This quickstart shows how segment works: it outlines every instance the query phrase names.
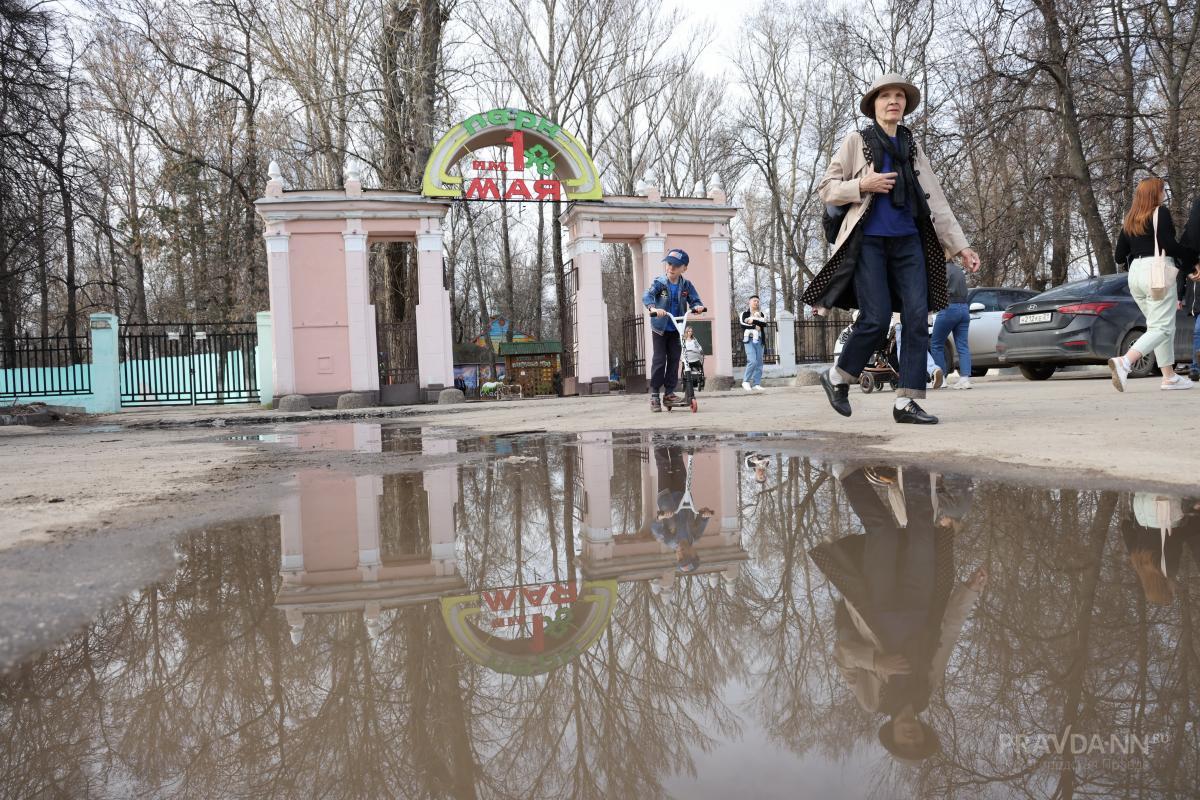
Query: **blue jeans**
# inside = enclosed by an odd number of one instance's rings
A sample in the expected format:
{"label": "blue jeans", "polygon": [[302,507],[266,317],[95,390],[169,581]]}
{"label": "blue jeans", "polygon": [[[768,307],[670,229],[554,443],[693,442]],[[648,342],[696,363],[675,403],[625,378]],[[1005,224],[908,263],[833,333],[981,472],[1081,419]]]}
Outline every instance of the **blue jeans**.
{"label": "blue jeans", "polygon": [[843,348],[837,366],[846,379],[856,382],[875,351],[885,343],[890,324],[894,297],[899,301],[902,327],[898,397],[924,398],[927,377],[926,369],[929,341],[927,322],[927,275],[921,240],[918,235],[900,237],[864,236],[854,275],[854,283],[860,314],[850,338]]}
{"label": "blue jeans", "polygon": [[968,335],[971,317],[968,303],[952,303],[944,310],[938,313],[933,326],[931,350],[934,359],[945,375],[948,371],[944,350],[944,344],[948,335],[953,334],[955,347],[958,357],[958,371],[961,378],[970,377],[972,369]]}
{"label": "blue jeans", "polygon": [[1194,328],[1193,337],[1192,369],[1200,370],[1200,344],[1200,316],[1197,315]]}
{"label": "blue jeans", "polygon": [[745,341],[743,344],[747,362],[745,368],[743,381],[753,386],[761,384],[763,368],[764,348],[763,342]]}

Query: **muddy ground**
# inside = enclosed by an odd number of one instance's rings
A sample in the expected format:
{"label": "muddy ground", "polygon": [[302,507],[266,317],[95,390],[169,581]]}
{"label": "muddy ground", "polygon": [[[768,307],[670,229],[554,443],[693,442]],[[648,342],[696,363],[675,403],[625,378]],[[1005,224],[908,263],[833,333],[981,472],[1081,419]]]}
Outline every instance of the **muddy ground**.
{"label": "muddy ground", "polygon": [[[249,407],[142,409],[92,419],[69,427],[0,428],[0,549],[22,542],[48,541],[64,534],[135,527],[153,522],[171,528],[220,510],[240,513],[233,496],[269,493],[270,484],[285,477],[291,467],[323,456],[226,440],[237,430],[283,430],[298,423],[354,417],[495,433],[534,430],[558,432],[654,428],[734,432],[798,431],[808,435],[807,449],[841,457],[855,452],[966,467],[975,472],[1023,476],[1046,472],[1054,484],[1195,486],[1200,478],[1200,459],[1194,450],[1200,438],[1200,391],[1163,393],[1154,379],[1131,382],[1126,394],[1118,394],[1098,371],[1036,383],[1009,377],[978,379],[972,391],[932,391],[924,407],[943,418],[938,426],[896,425],[891,418],[892,393],[850,394],[855,414],[847,420],[831,412],[820,387],[776,388],[749,395],[741,391],[702,393],[699,414],[682,411],[651,413],[645,398],[621,395],[368,410],[350,415],[328,412],[284,415]],[[328,453],[328,460],[354,461],[353,453]]]}

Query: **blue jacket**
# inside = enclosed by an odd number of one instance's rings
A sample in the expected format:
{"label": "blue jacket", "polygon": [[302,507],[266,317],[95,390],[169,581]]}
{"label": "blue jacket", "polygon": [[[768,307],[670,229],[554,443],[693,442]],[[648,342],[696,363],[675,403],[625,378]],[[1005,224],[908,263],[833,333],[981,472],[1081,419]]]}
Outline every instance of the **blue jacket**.
{"label": "blue jacket", "polygon": [[[684,312],[685,307],[693,309],[704,305],[693,284],[684,277],[680,278],[680,290],[677,302],[671,303],[670,296],[669,281],[665,275],[659,275],[642,296],[643,307],[654,307],[667,310],[672,316],[681,316]],[[675,328],[672,322],[664,316],[656,316],[651,319],[653,330],[658,333],[675,332]]]}

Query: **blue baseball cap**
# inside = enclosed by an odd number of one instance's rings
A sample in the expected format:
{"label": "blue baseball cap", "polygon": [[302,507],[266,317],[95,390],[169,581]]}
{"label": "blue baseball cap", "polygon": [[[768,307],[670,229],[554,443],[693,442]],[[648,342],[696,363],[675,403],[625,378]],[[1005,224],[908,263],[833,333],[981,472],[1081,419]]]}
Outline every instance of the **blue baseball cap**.
{"label": "blue baseball cap", "polygon": [[687,266],[689,263],[689,257],[685,250],[677,248],[669,250],[663,260],[668,263],[674,266]]}

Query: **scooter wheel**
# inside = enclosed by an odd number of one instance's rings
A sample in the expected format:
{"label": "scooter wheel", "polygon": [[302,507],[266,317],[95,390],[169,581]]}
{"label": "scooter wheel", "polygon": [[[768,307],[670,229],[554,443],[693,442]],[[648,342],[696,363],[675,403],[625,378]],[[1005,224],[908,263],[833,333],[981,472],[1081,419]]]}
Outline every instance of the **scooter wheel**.
{"label": "scooter wheel", "polygon": [[690,403],[690,408],[693,414],[698,411],[698,403],[696,399],[692,399]]}

